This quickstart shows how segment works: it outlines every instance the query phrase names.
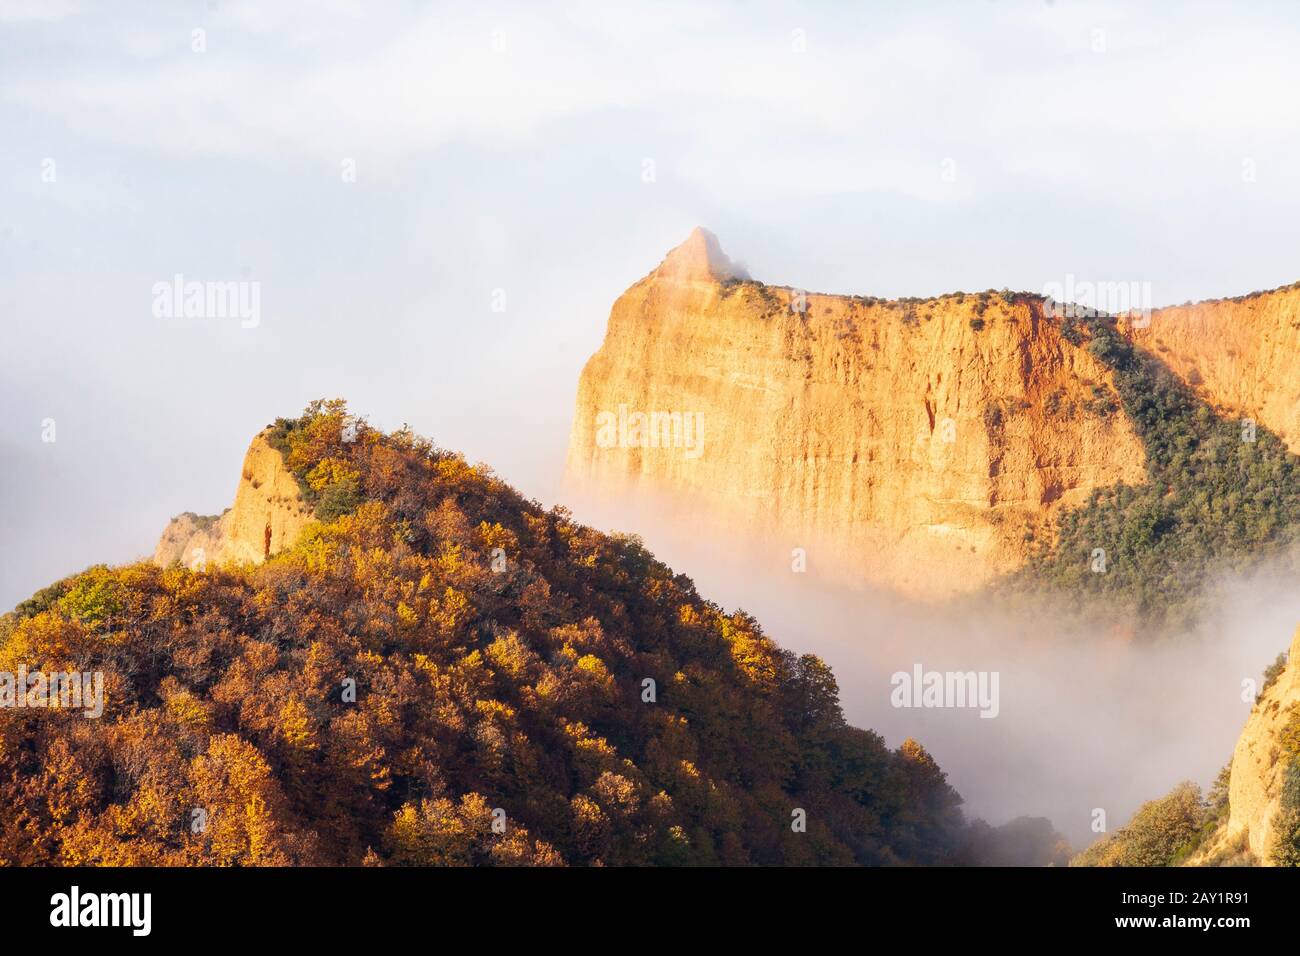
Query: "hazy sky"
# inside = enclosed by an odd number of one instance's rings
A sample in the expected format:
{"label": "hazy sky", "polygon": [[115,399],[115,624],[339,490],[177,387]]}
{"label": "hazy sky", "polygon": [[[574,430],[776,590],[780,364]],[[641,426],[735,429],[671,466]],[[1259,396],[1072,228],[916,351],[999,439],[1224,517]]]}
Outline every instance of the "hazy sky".
{"label": "hazy sky", "polygon": [[[183,510],[218,512],[232,500],[242,451],[257,428],[319,396],[343,396],[380,427],[408,423],[549,503],[555,501],[579,369],[599,343],[611,301],[701,223],[759,279],[823,291],[897,296],[1005,286],[1034,290],[1065,279],[1150,282],[1157,304],[1266,288],[1300,279],[1296,224],[1300,219],[1300,19],[1289,4],[1110,3],[714,4],[104,3],[0,1],[0,536],[0,607],[94,561],[119,562],[150,552],[167,518]],[[261,320],[157,318],[151,288],[180,273],[190,280],[259,282]],[[56,442],[42,442],[43,420],[56,420]]]}

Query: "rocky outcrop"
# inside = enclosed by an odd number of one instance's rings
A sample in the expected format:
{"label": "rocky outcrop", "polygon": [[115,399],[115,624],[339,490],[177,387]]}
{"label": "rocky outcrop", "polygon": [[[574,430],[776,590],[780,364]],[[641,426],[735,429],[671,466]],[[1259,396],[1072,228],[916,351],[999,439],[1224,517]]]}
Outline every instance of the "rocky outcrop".
{"label": "rocky outcrop", "polygon": [[155,564],[165,567],[177,562],[190,566],[202,563],[217,553],[220,539],[220,524],[225,515],[229,513],[229,509],[220,516],[203,516],[190,512],[184,513],[172,519],[165,529],[156,547],[153,560]]}
{"label": "rocky outcrop", "polygon": [[268,431],[263,431],[254,438],[245,457],[233,505],[218,517],[201,517],[189,512],[174,518],[164,531],[154,554],[154,564],[165,566],[177,561],[191,567],[202,564],[260,563],[273,554],[293,545],[304,527],[313,520],[310,509],[302,498],[297,480],[284,464],[282,454],[267,441]]}
{"label": "rocky outcrop", "polygon": [[1287,763],[1284,738],[1300,724],[1300,627],[1293,637],[1286,667],[1257,700],[1235,748],[1231,765],[1229,796],[1230,811],[1225,835],[1228,842],[1244,841],[1256,863],[1269,866],[1275,818],[1280,807],[1281,791]]}
{"label": "rocky outcrop", "polygon": [[792,547],[826,547],[843,576],[930,597],[972,589],[1023,563],[1031,541],[1049,533],[1056,509],[1081,502],[1094,487],[1144,480],[1144,449],[1120,411],[1109,371],[1087,351],[1068,342],[1035,296],[958,295],[928,300],[891,301],[817,294],[756,284],[727,259],[710,233],[699,230],[613,304],[604,343],[582,371],[566,470],[574,493],[595,496],[669,492],[678,502],[699,504],[718,530],[775,536]]}
{"label": "rocky outcrop", "polygon": [[1133,340],[1158,356],[1205,398],[1229,415],[1252,419],[1278,434],[1293,452],[1300,452],[1300,286],[1292,286],[1233,299],[1224,299],[1154,310],[1144,327],[1127,329]]}

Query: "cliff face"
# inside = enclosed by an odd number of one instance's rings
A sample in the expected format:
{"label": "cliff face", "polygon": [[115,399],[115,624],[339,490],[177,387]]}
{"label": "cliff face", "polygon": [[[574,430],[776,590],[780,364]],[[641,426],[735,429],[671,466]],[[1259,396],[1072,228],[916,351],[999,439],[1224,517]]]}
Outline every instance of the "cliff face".
{"label": "cliff face", "polygon": [[267,431],[254,437],[245,457],[233,505],[218,518],[203,518],[187,513],[174,518],[163,532],[154,555],[154,563],[163,566],[178,560],[190,567],[199,564],[260,563],[272,554],[291,546],[313,516],[302,499],[297,481],[285,467],[280,452],[267,442]]}
{"label": "cliff face", "polygon": [[1229,789],[1230,813],[1226,829],[1227,841],[1244,839],[1255,862],[1268,866],[1273,835],[1273,824],[1279,809],[1287,761],[1283,753],[1285,732],[1295,724],[1296,708],[1300,706],[1300,627],[1293,638],[1286,668],[1257,701],[1234,750]]}
{"label": "cliff face", "polygon": [[1206,399],[1230,415],[1249,417],[1278,434],[1293,452],[1300,452],[1300,285],[1235,299],[1218,300],[1154,310],[1146,328],[1127,328],[1127,334],[1138,344],[1157,355]]}
{"label": "cliff face", "polygon": [[921,302],[894,302],[816,294],[749,283],[704,230],[698,230],[658,268],[623,294],[613,306],[604,343],[582,371],[568,458],[568,477],[578,492],[599,495],[662,490],[701,505],[726,528],[777,536],[791,547],[828,547],[845,575],[918,595],[936,596],[971,589],[1024,562],[1029,534],[1046,535],[1056,509],[1080,502],[1092,488],[1144,479],[1144,450],[1120,411],[1108,370],[1085,350],[1069,344],[1032,297],[952,296]]}

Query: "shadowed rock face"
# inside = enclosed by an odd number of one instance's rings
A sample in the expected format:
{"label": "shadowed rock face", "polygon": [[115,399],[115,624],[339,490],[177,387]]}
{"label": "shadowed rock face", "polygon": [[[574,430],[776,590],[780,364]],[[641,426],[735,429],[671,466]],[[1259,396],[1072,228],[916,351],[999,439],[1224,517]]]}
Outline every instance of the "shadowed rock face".
{"label": "shadowed rock face", "polygon": [[163,566],[179,561],[189,566],[204,562],[209,564],[240,563],[260,563],[269,556],[293,545],[304,527],[313,520],[310,510],[302,499],[297,481],[285,467],[280,453],[267,442],[267,432],[263,431],[254,438],[245,457],[233,505],[218,518],[204,518],[188,513],[173,519],[163,533],[154,555],[154,563]]}
{"label": "shadowed rock face", "polygon": [[949,297],[921,302],[893,302],[815,294],[746,282],[709,233],[699,229],[613,305],[604,342],[582,371],[566,472],[575,492],[596,497],[665,492],[727,533],[758,532],[820,556],[847,578],[926,597],[971,590],[1023,562],[1029,546],[1025,533],[1048,535],[1056,509],[1081,502],[1094,487],[1144,480],[1144,448],[1120,412],[1108,370],[1084,349],[1071,345],[1033,297]]}

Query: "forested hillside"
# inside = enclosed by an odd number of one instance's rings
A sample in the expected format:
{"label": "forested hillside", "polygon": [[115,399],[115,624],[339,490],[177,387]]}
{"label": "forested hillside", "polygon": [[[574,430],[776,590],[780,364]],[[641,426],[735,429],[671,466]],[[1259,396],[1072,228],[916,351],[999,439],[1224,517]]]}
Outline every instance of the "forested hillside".
{"label": "forested hillside", "polygon": [[1119,334],[1113,316],[1065,319],[1062,336],[1085,347],[1112,370],[1121,405],[1109,413],[1126,415],[1145,446],[1147,481],[1094,490],[1086,504],[1061,513],[1054,538],[1037,547],[1026,567],[1001,586],[1004,596],[1045,596],[1080,607],[1101,608],[1110,618],[1128,616],[1151,634],[1173,633],[1193,625],[1205,610],[1205,586],[1216,572],[1246,569],[1272,557],[1293,558],[1300,531],[1300,461],[1275,434],[1252,420],[1222,416],[1156,357]]}
{"label": "forested hillside", "polygon": [[363,425],[351,432],[342,402],[314,403],[301,418],[277,422],[273,438],[319,518],[293,547],[259,566],[93,568],[43,590],[0,621],[0,670],[103,671],[104,716],[89,720],[78,710],[0,709],[0,864],[604,864],[941,863],[961,860],[969,831],[943,773],[918,743],[890,750],[875,733],[845,725],[832,672],[820,659],[783,652],[745,614],[724,612],[630,538],[604,535],[526,500],[490,473],[405,431],[386,435]]}

